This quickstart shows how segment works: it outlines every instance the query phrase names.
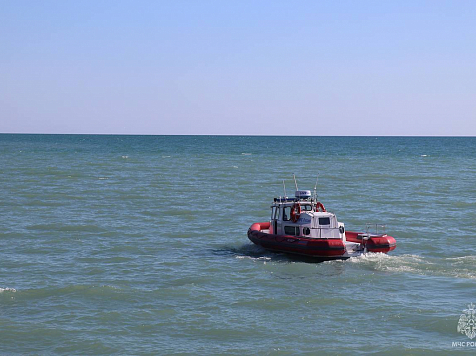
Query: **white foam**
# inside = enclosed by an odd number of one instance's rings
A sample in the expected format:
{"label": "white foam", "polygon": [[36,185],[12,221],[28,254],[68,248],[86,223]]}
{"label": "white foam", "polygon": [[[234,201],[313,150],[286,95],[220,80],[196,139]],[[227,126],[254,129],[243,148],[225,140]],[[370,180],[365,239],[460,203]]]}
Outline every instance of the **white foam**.
{"label": "white foam", "polygon": [[395,256],[386,254],[381,252],[373,253],[375,252],[369,252],[356,257],[351,257],[349,260],[353,262],[372,261],[390,260],[394,261],[401,260],[413,260],[417,262],[422,262],[423,258],[419,255],[407,254]]}
{"label": "white foam", "polygon": [[5,288],[0,288],[0,293],[7,292],[16,292],[16,289],[7,287]]}
{"label": "white foam", "polygon": [[388,258],[391,256],[380,252],[378,253],[368,252],[370,253],[363,254],[359,256],[349,258],[348,262],[349,261],[353,263],[377,262]]}
{"label": "white foam", "polygon": [[476,280],[476,274],[474,271],[474,264],[476,256],[467,256],[447,258],[443,261],[430,258],[426,258],[416,255],[409,254],[394,256],[388,255],[381,253],[369,253],[356,257],[351,257],[348,261],[354,263],[359,263],[364,267],[382,271],[410,273],[422,275],[436,276],[469,279]]}
{"label": "white foam", "polygon": [[259,261],[270,261],[271,259],[271,257],[261,256],[260,257],[246,256],[240,255],[242,256],[236,256],[237,259],[249,259]]}
{"label": "white foam", "polygon": [[472,255],[468,256],[464,256],[456,257],[446,258],[446,260],[465,261],[465,260],[474,261],[472,260],[476,261],[476,256]]}

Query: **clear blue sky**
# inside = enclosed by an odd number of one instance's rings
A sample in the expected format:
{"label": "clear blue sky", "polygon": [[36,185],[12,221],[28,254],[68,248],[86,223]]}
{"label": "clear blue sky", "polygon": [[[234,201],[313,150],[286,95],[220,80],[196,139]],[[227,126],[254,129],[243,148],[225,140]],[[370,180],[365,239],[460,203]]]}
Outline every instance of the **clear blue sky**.
{"label": "clear blue sky", "polygon": [[74,1],[64,0],[46,1],[0,0],[0,132],[42,133],[180,134],[292,135],[476,135],[476,1],[405,1],[230,1],[159,1]]}

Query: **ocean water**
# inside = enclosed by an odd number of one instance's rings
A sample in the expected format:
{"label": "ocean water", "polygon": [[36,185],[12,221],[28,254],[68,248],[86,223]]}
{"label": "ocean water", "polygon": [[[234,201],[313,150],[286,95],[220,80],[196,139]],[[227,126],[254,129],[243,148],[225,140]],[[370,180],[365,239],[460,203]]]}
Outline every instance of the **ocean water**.
{"label": "ocean water", "polygon": [[[290,137],[15,135],[0,134],[0,348],[2,354],[73,354],[174,355],[218,354],[251,355],[382,354],[449,354],[476,351],[475,340],[457,331],[458,319],[476,298],[476,138],[370,137]],[[318,195],[328,210],[335,212],[349,230],[365,230],[365,223],[385,223],[389,234],[397,239],[397,248],[388,255],[372,254],[344,261],[314,263],[264,250],[248,241],[247,228],[254,222],[268,220],[272,197],[283,195],[282,180],[286,179],[288,194],[293,192],[292,173],[296,174],[300,189],[312,189],[319,174]]]}

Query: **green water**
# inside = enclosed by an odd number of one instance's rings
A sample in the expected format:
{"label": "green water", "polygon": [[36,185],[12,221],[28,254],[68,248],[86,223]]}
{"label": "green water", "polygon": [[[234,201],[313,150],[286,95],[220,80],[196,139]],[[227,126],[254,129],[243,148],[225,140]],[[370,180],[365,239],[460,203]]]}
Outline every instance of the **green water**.
{"label": "green water", "polygon": [[[0,135],[0,334],[1,354],[179,354],[294,355],[375,353],[400,354],[445,354],[476,350],[473,346],[456,347],[451,343],[475,341],[457,331],[458,320],[470,302],[476,303],[476,138],[329,137],[122,136],[57,135]],[[312,189],[319,173],[318,198],[351,230],[362,230],[367,222],[386,223],[388,233],[397,239],[397,249],[388,255],[372,254],[342,262],[311,263],[260,249],[247,239],[246,231],[253,222],[268,220],[272,198],[283,194],[281,181],[285,178],[292,193],[292,173],[297,175],[300,189]]]}

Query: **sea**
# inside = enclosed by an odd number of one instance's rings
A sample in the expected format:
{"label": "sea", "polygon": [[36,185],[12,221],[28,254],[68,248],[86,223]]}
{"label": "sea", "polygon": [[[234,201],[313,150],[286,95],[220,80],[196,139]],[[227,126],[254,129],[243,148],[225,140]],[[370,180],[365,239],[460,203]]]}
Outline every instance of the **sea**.
{"label": "sea", "polygon": [[[43,355],[287,355],[443,355],[476,351],[476,137],[330,137],[43,135],[0,134],[0,354]],[[319,200],[351,231],[364,231],[367,224],[385,224],[387,233],[397,240],[397,248],[388,254],[373,253],[343,261],[318,262],[267,251],[247,240],[247,231],[252,223],[269,220],[272,198],[284,195],[283,179],[287,195],[294,195],[294,173],[299,189],[313,190],[316,183]]]}

